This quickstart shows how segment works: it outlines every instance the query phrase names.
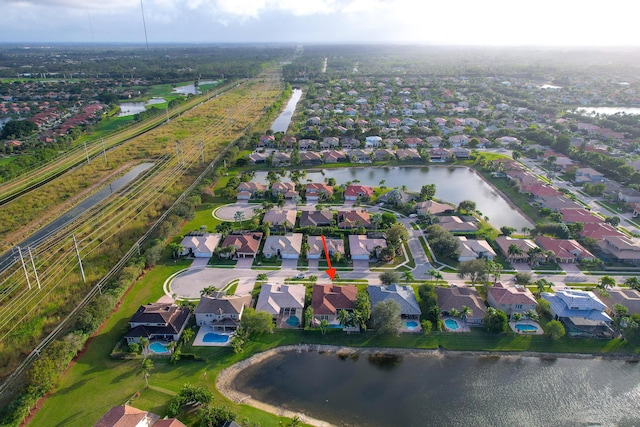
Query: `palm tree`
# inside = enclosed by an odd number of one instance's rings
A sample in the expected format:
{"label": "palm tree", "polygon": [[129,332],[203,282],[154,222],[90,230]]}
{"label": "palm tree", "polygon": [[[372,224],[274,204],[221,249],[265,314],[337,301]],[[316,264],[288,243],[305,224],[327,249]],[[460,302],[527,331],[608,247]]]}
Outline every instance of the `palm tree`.
{"label": "palm tree", "polygon": [[343,327],[344,328],[353,326],[354,321],[355,319],[353,315],[353,313],[351,313],[343,309],[341,309],[337,314],[337,319],[339,322]]}
{"label": "palm tree", "polygon": [[533,247],[528,250],[527,254],[530,258],[530,263],[532,267],[534,267],[538,266],[540,262],[544,257],[545,255],[544,250],[538,247]]}
{"label": "palm tree", "polygon": [[510,259],[517,255],[521,255],[523,254],[523,250],[517,245],[515,244],[510,244],[508,248],[508,255]]}
{"label": "palm tree", "polygon": [[442,273],[438,270],[433,270],[432,277],[435,278],[436,282],[435,285],[437,286],[439,282],[439,281],[443,279],[443,277]]}
{"label": "palm tree", "polygon": [[325,335],[327,330],[329,326],[329,322],[325,319],[322,319],[320,323],[320,328],[323,336],[324,335]]}
{"label": "palm tree", "polygon": [[455,308],[451,308],[449,311],[449,315],[454,318],[460,317],[460,311]]}
{"label": "palm tree", "polygon": [[462,310],[460,312],[460,318],[466,323],[467,318],[473,314],[473,310],[468,307],[469,306],[464,305],[462,308]]}
{"label": "palm tree", "polygon": [[141,337],[139,340],[139,343],[143,350],[143,354],[145,355],[146,358],[147,353],[147,349],[150,343],[149,339],[145,337]]}
{"label": "palm tree", "polygon": [[185,345],[187,343],[193,338],[194,334],[193,329],[187,328],[183,331],[182,336],[182,340]]}
{"label": "palm tree", "polygon": [[154,367],[154,362],[150,359],[146,358],[142,360],[141,370],[145,381],[145,387],[148,388],[148,378],[150,377],[151,371]]}
{"label": "palm tree", "polygon": [[412,272],[410,271],[404,271],[402,274],[402,276],[406,283],[407,282],[414,281],[414,276]]}
{"label": "palm tree", "polygon": [[538,291],[538,295],[539,295],[546,290],[546,288],[550,287],[550,284],[546,279],[542,278],[535,282],[537,286]]}

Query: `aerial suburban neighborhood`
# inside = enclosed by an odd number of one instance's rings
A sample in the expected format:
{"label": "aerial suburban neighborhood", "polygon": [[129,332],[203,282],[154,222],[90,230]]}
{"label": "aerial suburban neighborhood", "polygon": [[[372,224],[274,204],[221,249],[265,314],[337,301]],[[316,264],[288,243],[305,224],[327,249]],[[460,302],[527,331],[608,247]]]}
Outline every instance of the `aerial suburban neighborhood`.
{"label": "aerial suburban neighborhood", "polygon": [[[239,61],[211,72],[203,53],[184,48],[195,59],[172,80],[138,58],[133,72],[98,74],[61,66],[56,74],[31,73],[26,64],[52,67],[59,62],[36,50],[26,55],[9,48],[0,59],[0,117],[3,121],[0,164],[1,303],[7,316],[0,325],[7,406],[4,425],[88,425],[102,426],[269,425],[343,425],[344,415],[274,404],[267,385],[255,390],[248,385],[263,363],[285,380],[292,362],[271,366],[274,355],[334,354],[357,363],[358,353],[383,372],[418,354],[455,358],[466,352],[502,357],[538,355],[548,361],[561,357],[639,361],[640,326],[640,115],[599,113],[598,108],[640,106],[638,79],[630,70],[589,68],[588,60],[519,72],[520,57],[511,51],[500,68],[477,51],[451,53],[459,68],[435,54],[433,65],[410,48],[381,47],[370,59],[351,47],[327,54],[318,46],[266,49],[271,62],[242,49],[220,53],[223,61]],[[74,404],[92,380],[110,390],[88,410]],[[100,53],[71,51],[78,62],[93,64]],[[307,366],[311,382],[331,378],[329,373]],[[63,405],[70,405],[83,419],[61,419]],[[88,204],[66,222],[54,223],[82,203]],[[128,102],[144,104],[138,114],[125,113]],[[464,55],[476,55],[482,66],[469,65]],[[170,48],[160,57],[173,64]],[[403,62],[384,59],[386,54],[401,57]],[[34,232],[50,226],[45,236]]]}

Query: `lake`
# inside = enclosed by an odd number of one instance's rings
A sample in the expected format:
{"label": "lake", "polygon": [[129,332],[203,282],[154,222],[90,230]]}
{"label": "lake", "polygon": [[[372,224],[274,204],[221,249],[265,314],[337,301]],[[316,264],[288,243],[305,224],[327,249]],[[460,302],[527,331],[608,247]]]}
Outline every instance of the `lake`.
{"label": "lake", "polygon": [[298,89],[293,89],[292,95],[289,101],[283,111],[273,123],[271,127],[274,133],[277,132],[281,132],[286,133],[290,123],[297,104],[302,96],[302,90]]}
{"label": "lake", "polygon": [[[531,223],[521,214],[507,203],[493,188],[471,169],[464,167],[430,166],[432,167],[367,167],[327,169],[320,171],[307,172],[306,180],[310,179],[314,182],[323,182],[325,178],[333,177],[339,185],[358,180],[362,185],[373,186],[380,186],[380,181],[385,180],[384,185],[390,188],[406,186],[409,191],[419,192],[422,185],[434,183],[437,187],[436,198],[458,205],[462,200],[472,200],[476,202],[477,209],[490,218],[489,222],[496,227],[509,226],[519,230],[523,227],[532,227]],[[256,181],[266,183],[267,172],[256,172]]]}
{"label": "lake", "polygon": [[561,358],[549,360],[532,357],[498,357],[463,355],[403,356],[399,359],[371,359],[365,354],[355,359],[341,358],[334,354],[313,352],[303,353],[291,351],[275,355],[242,371],[235,380],[235,388],[261,401],[343,426],[522,426],[592,426],[597,425],[636,426],[640,424],[640,365],[621,361],[566,359]]}
{"label": "lake", "polygon": [[597,114],[606,115],[613,115],[618,113],[631,114],[636,115],[640,114],[640,107],[583,107],[575,109],[577,113],[584,115],[593,116]]}
{"label": "lake", "polygon": [[163,98],[152,98],[146,102],[127,102],[119,104],[120,110],[119,117],[129,116],[137,114],[146,110],[147,106],[165,103],[167,101]]}
{"label": "lake", "polygon": [[[202,92],[196,88],[194,84],[188,84],[190,85],[179,86],[174,88],[171,92],[178,93],[184,95],[192,94],[193,95],[197,94],[201,94]],[[198,85],[206,85],[217,84],[219,81],[208,80],[206,81],[200,81]]]}

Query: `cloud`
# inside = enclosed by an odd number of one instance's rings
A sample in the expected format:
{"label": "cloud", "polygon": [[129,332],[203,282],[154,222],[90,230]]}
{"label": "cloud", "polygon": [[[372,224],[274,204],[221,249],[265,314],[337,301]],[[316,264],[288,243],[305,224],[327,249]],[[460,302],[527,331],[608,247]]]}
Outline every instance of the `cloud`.
{"label": "cloud", "polygon": [[34,7],[62,7],[72,9],[92,10],[96,9],[109,10],[116,10],[124,8],[128,9],[137,4],[129,0],[0,0],[0,5],[5,4],[11,6]]}

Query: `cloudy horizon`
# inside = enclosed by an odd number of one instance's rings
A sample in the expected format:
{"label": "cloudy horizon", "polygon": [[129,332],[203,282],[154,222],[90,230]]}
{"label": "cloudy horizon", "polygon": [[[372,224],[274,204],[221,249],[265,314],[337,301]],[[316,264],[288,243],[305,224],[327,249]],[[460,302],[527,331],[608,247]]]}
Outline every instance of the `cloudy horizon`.
{"label": "cloudy horizon", "polygon": [[634,13],[622,13],[629,5],[621,0],[612,0],[605,5],[590,0],[581,2],[540,0],[535,2],[515,2],[504,0],[487,0],[483,2],[463,0],[453,3],[416,2],[411,0],[62,0],[0,0],[4,17],[2,43],[114,43],[145,44],[142,8],[146,25],[146,35],[150,44],[183,43],[339,43],[344,44],[383,43],[481,46],[638,46],[640,42],[635,33]]}

